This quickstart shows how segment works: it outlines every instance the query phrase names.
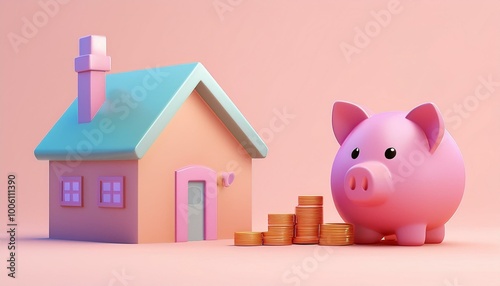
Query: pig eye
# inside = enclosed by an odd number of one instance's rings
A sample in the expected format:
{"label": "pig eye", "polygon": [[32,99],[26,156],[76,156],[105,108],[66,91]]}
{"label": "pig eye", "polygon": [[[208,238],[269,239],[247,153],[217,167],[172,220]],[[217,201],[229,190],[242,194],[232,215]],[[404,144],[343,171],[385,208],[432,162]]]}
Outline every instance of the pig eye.
{"label": "pig eye", "polygon": [[352,151],[351,155],[352,159],[356,159],[359,155],[360,150],[358,149],[360,148],[356,148]]}
{"label": "pig eye", "polygon": [[396,155],[396,149],[391,147],[391,148],[386,149],[385,153],[385,157],[388,159],[393,159]]}

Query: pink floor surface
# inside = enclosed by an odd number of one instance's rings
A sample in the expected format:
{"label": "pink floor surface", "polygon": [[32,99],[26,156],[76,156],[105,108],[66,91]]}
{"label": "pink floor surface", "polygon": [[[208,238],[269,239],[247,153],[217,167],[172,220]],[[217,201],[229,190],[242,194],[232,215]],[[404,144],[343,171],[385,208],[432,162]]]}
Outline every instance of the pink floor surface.
{"label": "pink floor surface", "polygon": [[[422,285],[453,286],[500,285],[500,229],[449,229],[444,244],[418,247],[402,247],[393,245],[320,247],[316,245],[298,245],[275,247],[235,247],[232,240],[222,240],[164,244],[126,245],[54,240],[43,238],[19,239],[18,244],[16,279],[7,278],[5,266],[1,269],[0,285],[101,285],[105,286],[168,285],[385,285]],[[7,256],[6,250],[1,250],[2,259]]]}

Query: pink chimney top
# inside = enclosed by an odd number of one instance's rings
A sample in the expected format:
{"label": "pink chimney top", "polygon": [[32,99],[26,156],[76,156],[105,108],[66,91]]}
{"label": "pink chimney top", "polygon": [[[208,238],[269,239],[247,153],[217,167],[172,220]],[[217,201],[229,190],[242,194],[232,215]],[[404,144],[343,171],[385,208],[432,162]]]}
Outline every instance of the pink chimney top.
{"label": "pink chimney top", "polygon": [[111,67],[111,58],[106,55],[106,37],[94,35],[91,35],[80,38],[79,43],[79,57],[75,58],[75,70],[78,74],[78,123],[86,123],[91,121],[102,105],[105,100],[105,93],[106,87],[105,76],[105,72],[109,71]]}

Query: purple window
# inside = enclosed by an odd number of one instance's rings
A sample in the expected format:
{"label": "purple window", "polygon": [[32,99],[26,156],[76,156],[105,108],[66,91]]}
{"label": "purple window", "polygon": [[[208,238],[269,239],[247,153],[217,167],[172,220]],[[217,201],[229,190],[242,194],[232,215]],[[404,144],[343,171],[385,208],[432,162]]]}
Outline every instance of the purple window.
{"label": "purple window", "polygon": [[74,206],[81,207],[83,199],[82,196],[82,176],[76,176],[74,177],[61,177],[60,184],[60,206]]}
{"label": "purple window", "polygon": [[124,180],[122,176],[115,176],[113,177],[99,177],[99,198],[98,205],[101,207],[107,207],[124,208]]}

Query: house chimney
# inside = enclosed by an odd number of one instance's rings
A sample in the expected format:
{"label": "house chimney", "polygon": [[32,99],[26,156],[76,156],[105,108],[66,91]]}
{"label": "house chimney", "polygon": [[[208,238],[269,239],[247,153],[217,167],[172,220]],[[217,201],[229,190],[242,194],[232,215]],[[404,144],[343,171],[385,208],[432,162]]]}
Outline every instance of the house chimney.
{"label": "house chimney", "polygon": [[78,123],[86,123],[91,121],[102,105],[105,100],[105,93],[106,87],[105,76],[105,72],[109,71],[111,67],[111,58],[106,55],[106,37],[94,35],[90,35],[79,39],[79,57],[75,58],[75,70],[78,74]]}

